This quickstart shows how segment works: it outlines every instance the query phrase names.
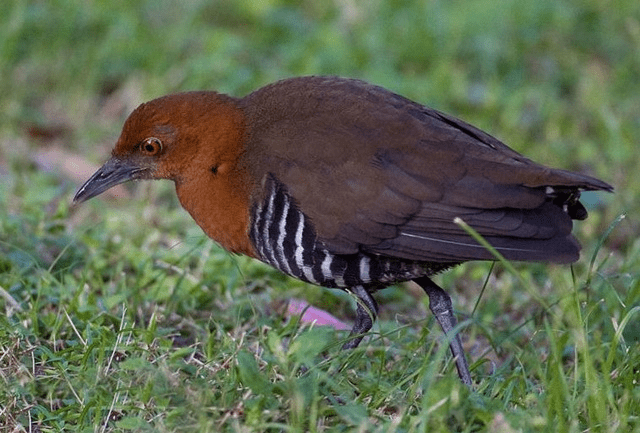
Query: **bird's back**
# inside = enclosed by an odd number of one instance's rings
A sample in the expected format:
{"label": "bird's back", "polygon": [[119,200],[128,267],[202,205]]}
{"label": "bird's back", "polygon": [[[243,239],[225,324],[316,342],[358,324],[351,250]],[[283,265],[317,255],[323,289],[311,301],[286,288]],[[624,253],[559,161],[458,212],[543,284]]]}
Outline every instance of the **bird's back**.
{"label": "bird's back", "polygon": [[[591,177],[541,166],[522,156],[491,136],[466,123],[428,108],[381,88],[355,80],[319,77],[282,81],[256,91],[241,101],[247,120],[247,152],[255,178],[271,176],[313,227],[319,243],[335,254],[367,253],[415,261],[454,263],[469,260],[494,258],[489,252],[470,238],[452,219],[460,217],[480,233],[506,257],[514,260],[568,262],[577,260],[579,247],[571,233],[571,218],[587,217],[577,199],[580,190],[612,189],[609,185]],[[256,202],[268,203],[270,190],[256,189]]]}

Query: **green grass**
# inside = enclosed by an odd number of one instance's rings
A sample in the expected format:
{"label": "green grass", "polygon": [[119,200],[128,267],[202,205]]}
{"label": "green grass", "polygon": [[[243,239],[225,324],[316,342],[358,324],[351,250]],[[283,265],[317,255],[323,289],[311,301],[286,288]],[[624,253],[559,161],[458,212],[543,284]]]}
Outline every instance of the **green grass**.
{"label": "green grass", "polygon": [[[639,2],[475,0],[460,2],[337,1],[193,2],[12,1],[0,15],[0,387],[0,431],[361,431],[640,432],[640,210],[640,97],[640,6]],[[513,263],[514,270],[485,263],[464,265],[437,277],[454,299],[477,383],[475,393],[462,386],[424,297],[417,302],[410,287],[393,287],[377,294],[382,316],[368,339],[355,352],[339,352],[346,334],[285,319],[281,305],[292,297],[302,298],[348,321],[353,320],[353,300],[343,293],[310,286],[288,278],[252,260],[228,254],[209,241],[179,206],[169,183],[136,184],[129,199],[98,198],[77,208],[69,204],[78,183],[55,164],[38,157],[44,149],[60,148],[99,164],[105,160],[126,116],[138,103],[173,91],[211,88],[239,96],[279,78],[309,74],[332,74],[365,79],[462,118],[494,134],[519,151],[539,162],[594,175],[615,185],[616,194],[584,194],[591,218],[574,226],[584,248],[581,260],[571,267]]]}

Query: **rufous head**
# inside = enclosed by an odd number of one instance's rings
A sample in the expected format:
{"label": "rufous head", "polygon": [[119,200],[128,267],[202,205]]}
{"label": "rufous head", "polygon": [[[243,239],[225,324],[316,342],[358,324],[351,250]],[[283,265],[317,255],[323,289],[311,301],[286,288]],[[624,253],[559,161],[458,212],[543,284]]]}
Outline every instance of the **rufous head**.
{"label": "rufous head", "polygon": [[162,97],[142,104],[132,112],[125,122],[120,136],[112,152],[111,158],[83,184],[74,197],[74,203],[80,203],[98,195],[112,187],[130,180],[149,179],[170,179],[180,183],[181,178],[193,174],[193,170],[216,171],[233,157],[233,149],[228,149],[228,143],[241,140],[242,128],[240,124],[241,118],[232,98],[212,92],[199,91],[175,94]]}

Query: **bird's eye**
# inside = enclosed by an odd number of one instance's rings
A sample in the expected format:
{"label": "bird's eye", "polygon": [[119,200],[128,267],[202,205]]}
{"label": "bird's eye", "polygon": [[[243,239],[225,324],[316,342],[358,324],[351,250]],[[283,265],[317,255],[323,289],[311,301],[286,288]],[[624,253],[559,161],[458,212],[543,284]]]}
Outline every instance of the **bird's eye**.
{"label": "bird's eye", "polygon": [[139,146],[140,152],[146,155],[151,156],[158,154],[162,149],[162,142],[157,138],[153,137],[149,137],[141,142]]}

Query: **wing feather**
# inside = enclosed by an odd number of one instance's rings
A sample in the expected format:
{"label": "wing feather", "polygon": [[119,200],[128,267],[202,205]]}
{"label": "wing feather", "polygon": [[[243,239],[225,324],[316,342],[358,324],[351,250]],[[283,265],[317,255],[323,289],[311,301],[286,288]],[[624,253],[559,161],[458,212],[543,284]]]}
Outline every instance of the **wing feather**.
{"label": "wing feather", "polygon": [[[362,251],[415,260],[454,262],[494,258],[452,221],[456,217],[462,218],[508,258],[518,260],[575,261],[580,247],[571,235],[571,220],[556,192],[560,191],[573,201],[570,206],[573,216],[586,215],[576,199],[580,190],[612,190],[609,185],[591,177],[541,166],[520,155],[493,137],[468,124],[377,87],[355,80],[318,77],[301,81],[287,80],[288,96],[283,98],[277,84],[264,88],[245,98],[250,152],[257,159],[250,164],[256,178],[262,179],[268,172],[284,184],[299,207],[315,226],[319,240],[336,254],[348,254]],[[268,107],[267,111],[252,111],[251,107]]]}

